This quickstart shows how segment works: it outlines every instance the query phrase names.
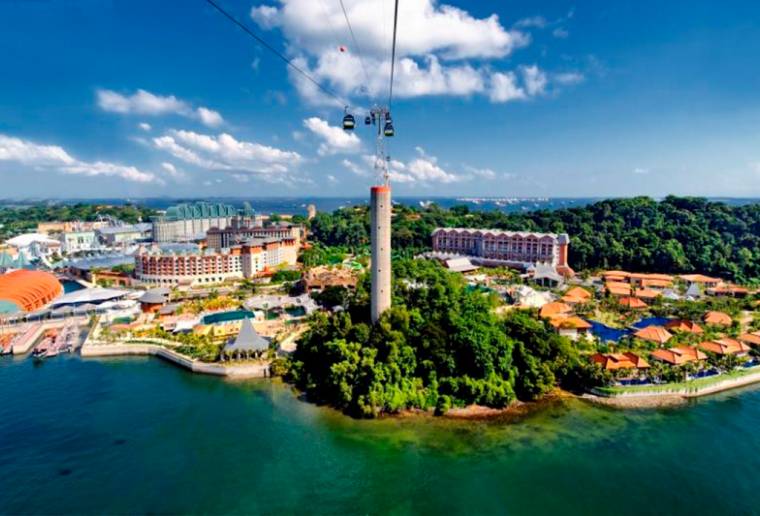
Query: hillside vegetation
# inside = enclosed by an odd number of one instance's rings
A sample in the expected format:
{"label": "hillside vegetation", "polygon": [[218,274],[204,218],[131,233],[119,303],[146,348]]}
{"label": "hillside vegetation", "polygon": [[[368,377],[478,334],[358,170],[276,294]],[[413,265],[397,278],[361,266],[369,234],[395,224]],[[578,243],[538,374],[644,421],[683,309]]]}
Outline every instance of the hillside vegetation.
{"label": "hillside vegetation", "polygon": [[[475,212],[462,205],[446,210],[434,205],[424,210],[401,206],[394,207],[393,246],[397,254],[409,256],[430,248],[430,234],[437,226],[464,227],[570,233],[570,265],[578,271],[599,268],[649,272],[678,273],[697,272],[716,275],[740,282],[760,282],[760,204],[733,206],[700,198],[668,197],[659,202],[645,197],[602,201],[582,207],[511,214],[494,211]],[[326,246],[340,245],[355,249],[367,246],[369,241],[369,214],[365,206],[318,214],[311,222],[311,235],[314,240]]]}

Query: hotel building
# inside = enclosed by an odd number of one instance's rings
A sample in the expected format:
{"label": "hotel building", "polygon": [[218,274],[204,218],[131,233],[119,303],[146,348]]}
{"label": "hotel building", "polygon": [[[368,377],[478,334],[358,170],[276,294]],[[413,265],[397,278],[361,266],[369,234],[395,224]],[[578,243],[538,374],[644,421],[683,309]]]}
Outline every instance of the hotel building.
{"label": "hotel building", "polygon": [[432,245],[435,252],[470,257],[474,263],[489,266],[506,266],[524,269],[534,268],[539,264],[547,264],[553,266],[560,275],[572,276],[573,272],[568,263],[569,236],[565,234],[558,234],[508,231],[491,229],[438,228],[432,232]]}
{"label": "hotel building", "polygon": [[155,246],[149,249],[141,248],[135,256],[135,278],[145,283],[165,286],[186,285],[191,286],[224,282],[225,280],[248,278],[264,274],[281,265],[295,266],[297,258],[297,248],[295,240],[291,238],[276,240],[251,240],[242,244],[216,251],[209,249],[202,251],[165,251]]}
{"label": "hotel building", "polygon": [[206,233],[207,246],[212,249],[219,250],[239,244],[251,239],[295,239],[296,248],[300,247],[305,236],[305,228],[301,225],[284,222],[275,223],[265,226],[248,217],[234,217],[226,228],[212,227]]}
{"label": "hotel building", "polygon": [[[224,229],[231,224],[232,219],[238,215],[238,211],[234,206],[223,204],[214,204],[202,202],[191,204],[181,204],[168,208],[165,214],[156,218],[152,221],[153,227],[153,240],[160,243],[167,242],[200,240],[204,238],[207,231],[213,227]],[[252,213],[250,206],[246,206],[243,211]]]}

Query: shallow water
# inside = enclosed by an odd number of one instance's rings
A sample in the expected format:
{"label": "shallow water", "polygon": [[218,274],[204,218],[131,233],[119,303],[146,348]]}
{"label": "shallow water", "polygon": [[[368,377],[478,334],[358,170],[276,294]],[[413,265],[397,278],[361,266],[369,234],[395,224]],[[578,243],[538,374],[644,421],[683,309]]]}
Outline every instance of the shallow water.
{"label": "shallow water", "polygon": [[760,501],[760,436],[760,390],[752,388],[702,400],[680,409],[623,412],[592,406],[576,400],[557,402],[516,422],[467,422],[428,418],[357,421],[298,400],[286,386],[265,381],[233,382],[191,374],[153,358],[88,360],[65,355],[36,366],[29,360],[7,358],[0,362],[0,389],[5,398],[0,410],[0,513],[232,513],[663,514],[755,513]]}

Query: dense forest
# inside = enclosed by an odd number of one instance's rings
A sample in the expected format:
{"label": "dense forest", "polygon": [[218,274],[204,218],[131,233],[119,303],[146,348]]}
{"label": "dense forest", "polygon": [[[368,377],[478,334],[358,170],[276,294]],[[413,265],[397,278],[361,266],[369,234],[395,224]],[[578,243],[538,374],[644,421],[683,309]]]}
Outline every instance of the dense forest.
{"label": "dense forest", "polygon": [[505,407],[516,399],[533,400],[559,385],[571,390],[602,382],[599,370],[580,358],[578,352],[567,339],[560,337],[529,312],[515,311],[503,318],[492,313],[497,299],[467,288],[462,276],[444,270],[437,262],[422,260],[400,260],[394,266],[393,307],[373,326],[368,320],[369,304],[367,276],[347,302],[347,310],[333,315],[317,314],[289,360],[287,377],[314,402],[328,404],[354,416],[369,417],[410,408],[434,409],[441,414],[451,407],[475,403],[492,407]]}
{"label": "dense forest", "polygon": [[110,216],[127,223],[135,223],[139,221],[148,221],[150,217],[156,214],[155,210],[130,204],[118,206],[89,204],[80,203],[71,205],[61,204],[43,204],[26,207],[0,207],[0,240],[22,233],[35,231],[38,222],[57,221],[97,221],[99,216]]}
{"label": "dense forest", "polygon": [[[683,198],[670,196],[659,202],[647,197],[606,200],[582,207],[509,214],[497,211],[471,211],[464,205],[446,210],[433,205],[423,210],[398,205],[394,207],[393,232],[393,246],[398,254],[409,256],[429,248],[431,231],[440,226],[490,228],[527,231],[566,232],[571,235],[570,264],[578,271],[601,268],[648,272],[697,272],[722,276],[740,282],[760,282],[760,204],[733,206],[700,198]],[[340,245],[355,249],[369,245],[369,216],[367,207],[355,207],[319,214],[311,222],[311,238],[324,245]]]}

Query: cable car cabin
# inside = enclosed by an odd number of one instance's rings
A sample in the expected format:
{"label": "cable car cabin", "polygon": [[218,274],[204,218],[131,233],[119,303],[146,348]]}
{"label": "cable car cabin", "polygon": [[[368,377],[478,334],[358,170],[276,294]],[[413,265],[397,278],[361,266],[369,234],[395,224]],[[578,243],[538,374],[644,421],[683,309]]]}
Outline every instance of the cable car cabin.
{"label": "cable car cabin", "polygon": [[370,116],[366,116],[364,121],[365,123],[365,125],[370,125],[372,122],[372,120]]}
{"label": "cable car cabin", "polygon": [[346,130],[353,130],[355,126],[355,120],[353,115],[351,114],[346,114],[343,119],[343,129]]}
{"label": "cable car cabin", "polygon": [[384,136],[389,137],[393,137],[395,133],[393,126],[391,122],[387,122],[384,127]]}

